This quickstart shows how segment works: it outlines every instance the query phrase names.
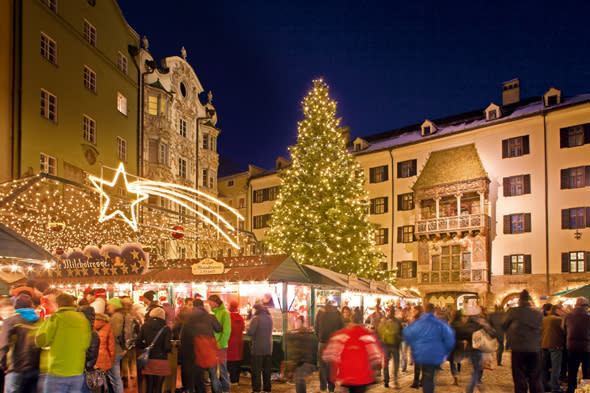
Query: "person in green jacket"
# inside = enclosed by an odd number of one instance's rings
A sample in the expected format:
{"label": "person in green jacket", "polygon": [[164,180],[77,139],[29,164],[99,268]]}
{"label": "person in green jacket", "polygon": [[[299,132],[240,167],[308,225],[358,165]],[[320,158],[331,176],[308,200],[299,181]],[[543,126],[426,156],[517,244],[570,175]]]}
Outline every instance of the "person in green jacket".
{"label": "person in green jacket", "polygon": [[[211,371],[216,369],[210,369],[209,375],[210,377],[213,393],[230,392],[230,381],[227,366],[226,355],[229,339],[231,332],[231,318],[229,313],[225,308],[223,302],[219,296],[215,294],[208,296],[208,301],[212,311],[221,325],[223,330],[219,333],[215,333],[216,340],[223,356],[220,360],[218,365],[219,371],[219,383],[215,383],[217,378],[217,373]],[[219,386],[221,386],[221,391],[219,391]]]}
{"label": "person in green jacket", "polygon": [[86,358],[86,351],[90,344],[91,336],[91,329],[88,319],[81,313],[76,311],[74,298],[70,295],[63,293],[58,295],[56,299],[58,310],[43,322],[36,334],[36,346],[41,347],[49,347],[49,359],[48,372],[43,389],[43,393],[80,393],[84,382],[84,369]]}

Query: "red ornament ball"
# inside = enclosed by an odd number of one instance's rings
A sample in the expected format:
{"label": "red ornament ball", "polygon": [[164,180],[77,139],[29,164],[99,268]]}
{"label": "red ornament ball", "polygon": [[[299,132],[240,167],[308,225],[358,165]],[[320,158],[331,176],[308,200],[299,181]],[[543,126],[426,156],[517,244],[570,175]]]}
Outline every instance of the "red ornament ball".
{"label": "red ornament ball", "polygon": [[56,248],[56,250],[55,251],[57,255],[62,255],[64,253],[64,249],[62,248]]}
{"label": "red ornament ball", "polygon": [[185,236],[183,227],[177,225],[177,226],[172,227],[173,231],[171,235],[173,239],[179,240],[183,238]]}

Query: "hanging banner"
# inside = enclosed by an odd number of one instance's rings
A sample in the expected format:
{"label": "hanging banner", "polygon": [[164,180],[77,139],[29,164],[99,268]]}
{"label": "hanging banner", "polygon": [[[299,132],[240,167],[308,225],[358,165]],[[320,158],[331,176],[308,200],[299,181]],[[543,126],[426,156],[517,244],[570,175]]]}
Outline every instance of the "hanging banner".
{"label": "hanging banner", "polygon": [[102,276],[122,276],[134,274],[142,274],[146,272],[148,268],[148,253],[144,251],[141,245],[136,243],[131,243],[120,246],[106,245],[101,248],[94,246],[88,246],[84,250],[78,249],[70,250],[65,252],[62,250],[56,250],[53,255],[57,261],[54,266],[47,270],[47,277],[79,277]]}
{"label": "hanging banner", "polygon": [[216,261],[210,258],[205,258],[199,262],[192,265],[192,274],[195,275],[223,274],[225,270],[224,264]]}

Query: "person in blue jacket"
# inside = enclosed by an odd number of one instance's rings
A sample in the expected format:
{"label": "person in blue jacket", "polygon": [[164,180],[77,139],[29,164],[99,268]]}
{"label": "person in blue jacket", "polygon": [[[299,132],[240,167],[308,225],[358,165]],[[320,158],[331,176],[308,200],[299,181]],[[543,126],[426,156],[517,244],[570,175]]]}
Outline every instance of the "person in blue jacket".
{"label": "person in blue jacket", "polygon": [[434,375],[435,371],[446,359],[449,353],[453,350],[455,343],[455,334],[449,325],[445,322],[437,318],[434,314],[434,305],[428,304],[425,309],[425,313],[418,319],[406,327],[403,331],[403,337],[406,342],[411,348],[413,358],[415,363],[420,365],[422,369],[422,385],[424,393],[434,393]]}

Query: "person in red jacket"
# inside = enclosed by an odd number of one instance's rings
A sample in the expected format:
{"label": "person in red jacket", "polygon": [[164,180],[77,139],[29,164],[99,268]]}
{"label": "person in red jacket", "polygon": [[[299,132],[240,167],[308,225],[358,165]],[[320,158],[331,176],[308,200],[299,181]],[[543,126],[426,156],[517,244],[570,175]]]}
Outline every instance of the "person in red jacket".
{"label": "person in red jacket", "polygon": [[111,369],[115,360],[115,344],[113,331],[109,321],[109,317],[104,314],[95,314],[94,328],[97,332],[100,340],[99,352],[95,367],[106,371]]}
{"label": "person in red jacket", "polygon": [[239,314],[238,303],[234,301],[231,301],[229,307],[231,323],[231,334],[228,342],[227,355],[227,363],[230,376],[230,382],[233,384],[238,384],[241,370],[241,364],[243,353],[243,333],[245,326],[244,318]]}
{"label": "person in red jacket", "polygon": [[330,365],[332,372],[331,381],[339,383],[348,388],[350,393],[364,393],[370,384],[374,383],[375,379],[375,374],[374,370],[380,369],[382,365],[383,353],[379,340],[375,334],[362,326],[362,317],[355,316],[353,320],[353,325],[344,328],[333,333],[329,340],[325,349],[322,354],[322,360]]}

